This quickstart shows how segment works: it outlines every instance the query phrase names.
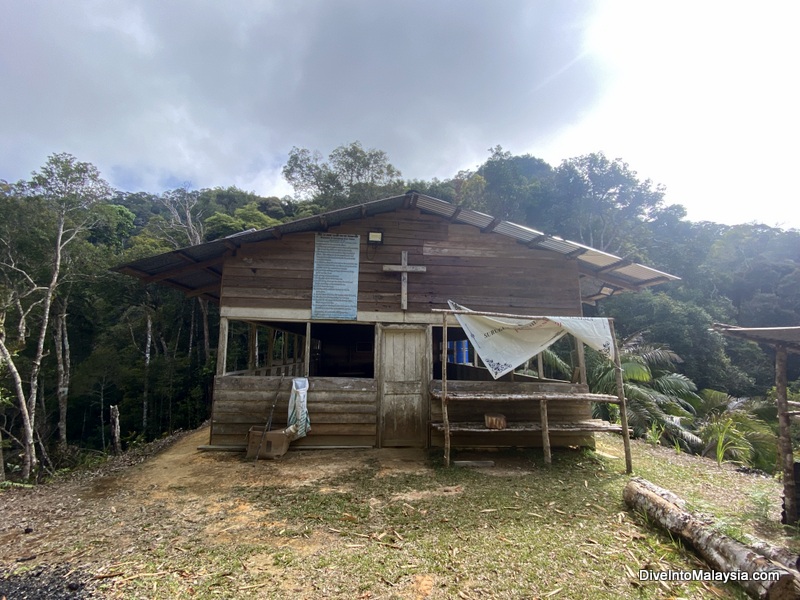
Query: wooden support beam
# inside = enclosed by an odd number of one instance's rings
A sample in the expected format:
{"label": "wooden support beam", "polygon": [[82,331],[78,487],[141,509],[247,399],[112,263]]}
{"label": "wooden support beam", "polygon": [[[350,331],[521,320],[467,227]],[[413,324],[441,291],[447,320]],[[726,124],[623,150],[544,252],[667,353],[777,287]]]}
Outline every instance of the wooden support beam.
{"label": "wooden support beam", "polygon": [[306,323],[306,332],[304,350],[304,376],[309,378],[310,374],[310,366],[311,344],[311,323],[310,321]]}
{"label": "wooden support beam", "polygon": [[585,350],[584,345],[582,341],[574,337],[576,344],[577,357],[578,367],[580,371],[580,378],[579,380],[581,384],[588,384],[587,371],[586,373]]}
{"label": "wooden support beam", "polygon": [[133,267],[128,265],[124,265],[118,269],[118,272],[132,276],[141,279],[145,279],[151,276],[148,272]]}
{"label": "wooden support beam", "polygon": [[[142,278],[147,283],[156,283],[176,276],[192,270],[204,269],[208,267],[222,263],[228,255],[228,253],[203,261],[187,263],[178,267],[169,269],[163,272]],[[190,259],[184,255],[178,254],[184,260]]]}
{"label": "wooden support beam", "polygon": [[258,366],[258,329],[256,325],[252,323],[249,324],[248,347],[248,370],[255,370]]}
{"label": "wooden support beam", "polygon": [[444,452],[445,466],[450,467],[450,425],[447,406],[447,320],[448,316],[447,313],[442,313],[442,347],[441,351],[442,369],[442,408],[444,427]]}
{"label": "wooden support beam", "polygon": [[787,386],[787,348],[782,345],[775,346],[776,354],[776,398],[779,427],[779,444],[780,458],[783,469],[784,493],[784,508],[787,525],[793,526],[798,520],[798,508],[796,502],[796,484],[794,474],[794,462],[791,438],[791,423],[788,409]]}
{"label": "wooden support beam", "polygon": [[542,234],[532,239],[526,243],[527,247],[532,248],[537,248],[541,242],[550,238],[550,236]]}
{"label": "wooden support beam", "polygon": [[491,223],[490,223],[485,227],[481,229],[481,233],[488,233],[493,231],[498,225],[502,223],[503,220],[500,218],[494,218]]}
{"label": "wooden support beam", "polygon": [[214,284],[209,285],[198,288],[193,291],[186,294],[186,297],[189,298],[200,296],[216,291],[220,290],[221,284],[220,280]]}
{"label": "wooden support beam", "polygon": [[587,252],[588,252],[588,249],[584,248],[579,248],[565,255],[568,259],[572,260],[576,259]]}
{"label": "wooden support beam", "polygon": [[266,373],[272,374],[271,368],[272,369],[274,361],[274,350],[275,338],[277,330],[273,328],[268,328],[267,339],[267,352],[265,362]]}
{"label": "wooden support beam", "polygon": [[540,408],[542,436],[542,445],[544,453],[544,461],[546,465],[550,465],[552,462],[548,423],[547,404],[547,400],[544,399],[540,401]]}
{"label": "wooden support beam", "polygon": [[223,376],[226,372],[227,348],[228,342],[229,322],[227,318],[221,316],[219,327],[219,337],[217,351],[217,376]]}
{"label": "wooden support beam", "polygon": [[299,353],[300,343],[300,336],[297,334],[293,334],[293,344],[292,361],[293,365],[298,364]]}
{"label": "wooden support beam", "polygon": [[621,365],[619,348],[617,346],[613,319],[609,319],[609,324],[612,338],[614,341],[614,352],[615,374],[618,398],[620,402],[620,420],[622,427],[623,444],[625,453],[626,473],[632,473],[632,460],[628,426],[626,402],[624,390],[623,374]]}

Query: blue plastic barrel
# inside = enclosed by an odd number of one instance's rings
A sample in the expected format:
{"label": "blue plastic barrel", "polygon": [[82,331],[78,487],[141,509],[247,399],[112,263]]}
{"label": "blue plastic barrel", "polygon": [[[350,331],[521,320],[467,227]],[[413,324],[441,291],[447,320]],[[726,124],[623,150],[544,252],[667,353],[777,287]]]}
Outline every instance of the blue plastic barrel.
{"label": "blue plastic barrel", "polygon": [[469,364],[469,344],[467,340],[463,340],[459,341],[456,341],[456,349],[455,347],[456,355],[455,362],[459,364]]}

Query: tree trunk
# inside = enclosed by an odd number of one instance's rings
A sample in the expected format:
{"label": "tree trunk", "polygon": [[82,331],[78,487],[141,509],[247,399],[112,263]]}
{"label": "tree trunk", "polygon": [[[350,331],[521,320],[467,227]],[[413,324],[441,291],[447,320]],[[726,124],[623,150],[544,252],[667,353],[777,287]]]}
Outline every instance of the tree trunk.
{"label": "tree trunk", "polygon": [[113,405],[110,407],[110,411],[112,430],[112,439],[114,451],[117,455],[121,454],[122,450],[120,436],[119,409],[117,405]]}
{"label": "tree trunk", "polygon": [[[753,597],[772,600],[793,599],[800,597],[800,587],[791,572],[775,564],[752,549],[712,528],[695,517],[669,498],[674,496],[651,483],[635,477],[626,486],[623,493],[624,500],[629,507],[645,514],[651,520],[691,545],[713,569],[727,573],[735,571],[749,574],[749,580],[736,580]],[[758,573],[777,573],[777,581],[762,581],[753,579],[753,574]]]}
{"label": "tree trunk", "polygon": [[800,555],[791,552],[786,548],[775,546],[763,540],[747,535],[744,536],[748,546],[763,556],[786,567],[791,570],[800,572]]}
{"label": "tree trunk", "polygon": [[29,479],[31,473],[36,464],[35,441],[32,415],[28,408],[28,405],[24,390],[21,376],[5,343],[4,337],[0,336],[0,357],[6,363],[13,385],[23,423],[22,424],[23,434],[22,438],[23,450],[23,462],[21,475],[24,480]]}
{"label": "tree trunk", "polygon": [[44,354],[44,348],[48,330],[52,302],[59,282],[63,252],[63,241],[66,216],[62,213],[58,219],[51,278],[45,292],[42,304],[42,320],[37,340],[36,350],[31,364],[27,402],[27,410],[30,427],[26,426],[24,439],[26,456],[23,464],[22,477],[25,481],[30,478],[31,471],[36,467],[37,461],[33,434],[35,427],[35,407],[39,386],[39,375]]}
{"label": "tree trunk", "polygon": [[57,369],[57,396],[59,415],[58,425],[59,435],[58,445],[61,451],[65,451],[67,447],[67,415],[69,390],[71,375],[71,363],[70,348],[67,329],[67,298],[63,298],[58,311],[54,316],[53,331]]}
{"label": "tree trunk", "polygon": [[2,429],[0,429],[0,482],[6,482],[5,467],[3,445]]}
{"label": "tree trunk", "polygon": [[105,382],[102,382],[101,384],[99,396],[100,407],[101,433],[101,443],[104,454],[106,450],[105,432],[104,425],[104,398]]}
{"label": "tree trunk", "polygon": [[146,342],[144,351],[145,357],[145,363],[143,389],[143,406],[142,426],[143,432],[146,438],[148,426],[148,405],[149,401],[148,397],[149,385],[149,371],[151,355],[152,333],[152,315],[147,311],[146,324],[147,322],[146,337]]}

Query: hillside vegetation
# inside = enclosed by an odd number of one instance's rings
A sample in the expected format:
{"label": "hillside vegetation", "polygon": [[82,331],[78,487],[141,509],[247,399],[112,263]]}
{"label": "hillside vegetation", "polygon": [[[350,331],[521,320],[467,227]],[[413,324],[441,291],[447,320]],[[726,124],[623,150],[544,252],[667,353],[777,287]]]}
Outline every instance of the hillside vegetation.
{"label": "hillside vegetation", "polygon": [[[68,154],[55,154],[25,182],[0,182],[0,451],[0,479],[40,480],[112,449],[111,406],[119,408],[123,448],[145,442],[180,428],[195,428],[208,417],[218,322],[215,306],[154,283],[147,285],[108,270],[116,264],[255,228],[263,228],[338,207],[405,192],[409,188],[599,248],[680,276],[682,280],[637,294],[620,294],[585,312],[612,317],[627,353],[626,378],[635,433],[696,453],[714,454],[717,447],[725,448],[719,459],[733,459],[771,471],[774,467],[775,409],[768,396],[773,385],[772,355],[756,345],[724,338],[708,328],[714,321],[750,326],[797,325],[800,312],[800,233],[754,223],[734,226],[687,221],[681,205],[664,205],[664,188],[640,177],[626,162],[596,154],[572,158],[555,167],[531,155],[514,156],[497,146],[484,164],[444,180],[423,181],[403,178],[384,152],[353,143],[339,147],[326,159],[307,149],[293,148],[283,172],[296,191],[295,197],[263,197],[236,188],[192,189],[185,187],[154,194],[113,190],[94,166]],[[800,362],[792,356],[788,371],[796,394]]]}

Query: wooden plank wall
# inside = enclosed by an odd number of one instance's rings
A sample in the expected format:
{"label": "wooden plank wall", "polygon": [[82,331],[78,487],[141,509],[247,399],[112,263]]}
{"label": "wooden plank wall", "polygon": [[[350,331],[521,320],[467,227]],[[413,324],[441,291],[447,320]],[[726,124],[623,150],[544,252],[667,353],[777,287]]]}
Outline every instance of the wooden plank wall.
{"label": "wooden plank wall", "polygon": [[[308,436],[292,442],[292,446],[376,446],[377,385],[374,379],[309,378],[308,407],[312,430]],[[215,377],[214,404],[212,416],[210,446],[245,447],[249,427],[265,425],[277,391],[278,401],[274,412],[272,430],[285,428],[292,382],[291,378],[236,376]]]}
{"label": "wooden plank wall", "polygon": [[234,375],[237,376],[276,376],[278,377],[282,375],[287,376],[302,376],[304,369],[304,361],[301,356],[297,362],[288,362],[285,364],[280,364],[269,366],[264,366],[251,370],[229,371],[225,374],[228,376]]}
{"label": "wooden plank wall", "polygon": [[[451,223],[438,216],[421,214],[417,209],[401,209],[394,212],[349,222],[329,229],[329,233],[362,235],[359,283],[358,307],[360,311],[390,312],[399,310],[400,275],[383,271],[383,265],[400,265],[401,251],[407,251],[409,264],[428,267],[426,273],[411,273],[408,278],[409,312],[428,313],[433,308],[447,308],[446,300],[453,299],[474,310],[554,315],[581,315],[578,262],[547,251],[530,249],[505,236],[495,233],[482,233],[475,227]],[[310,309],[313,275],[314,233],[298,233],[244,248],[224,263],[221,306],[266,309]],[[368,246],[365,241],[368,231],[384,231],[384,245]]]}
{"label": "wooden plank wall", "polygon": [[[449,401],[448,406],[449,422],[484,422],[484,413],[499,413],[505,415],[508,422],[522,421],[540,423],[541,415],[538,401],[525,402],[515,401]],[[588,386],[580,384],[558,383],[531,383],[452,381],[448,380],[448,393],[463,392],[473,392],[503,394],[518,394],[534,392],[588,393]],[[457,433],[452,435],[453,445],[469,447],[541,447],[541,433],[494,432],[490,434]],[[548,401],[547,406],[549,424],[574,422],[591,418],[591,404],[581,401]],[[551,432],[550,441],[553,447],[581,446],[594,447],[594,436],[589,433],[567,433]],[[431,408],[431,422],[443,422],[441,400],[433,398]],[[444,436],[434,430],[431,434],[431,446],[444,446]],[[434,380],[431,384],[431,389],[441,391],[441,380]]]}
{"label": "wooden plank wall", "polygon": [[540,381],[537,377],[514,372],[506,374],[495,380],[488,369],[484,367],[476,367],[468,364],[448,363],[447,370],[448,382],[457,380],[464,381],[511,382],[536,382]]}

